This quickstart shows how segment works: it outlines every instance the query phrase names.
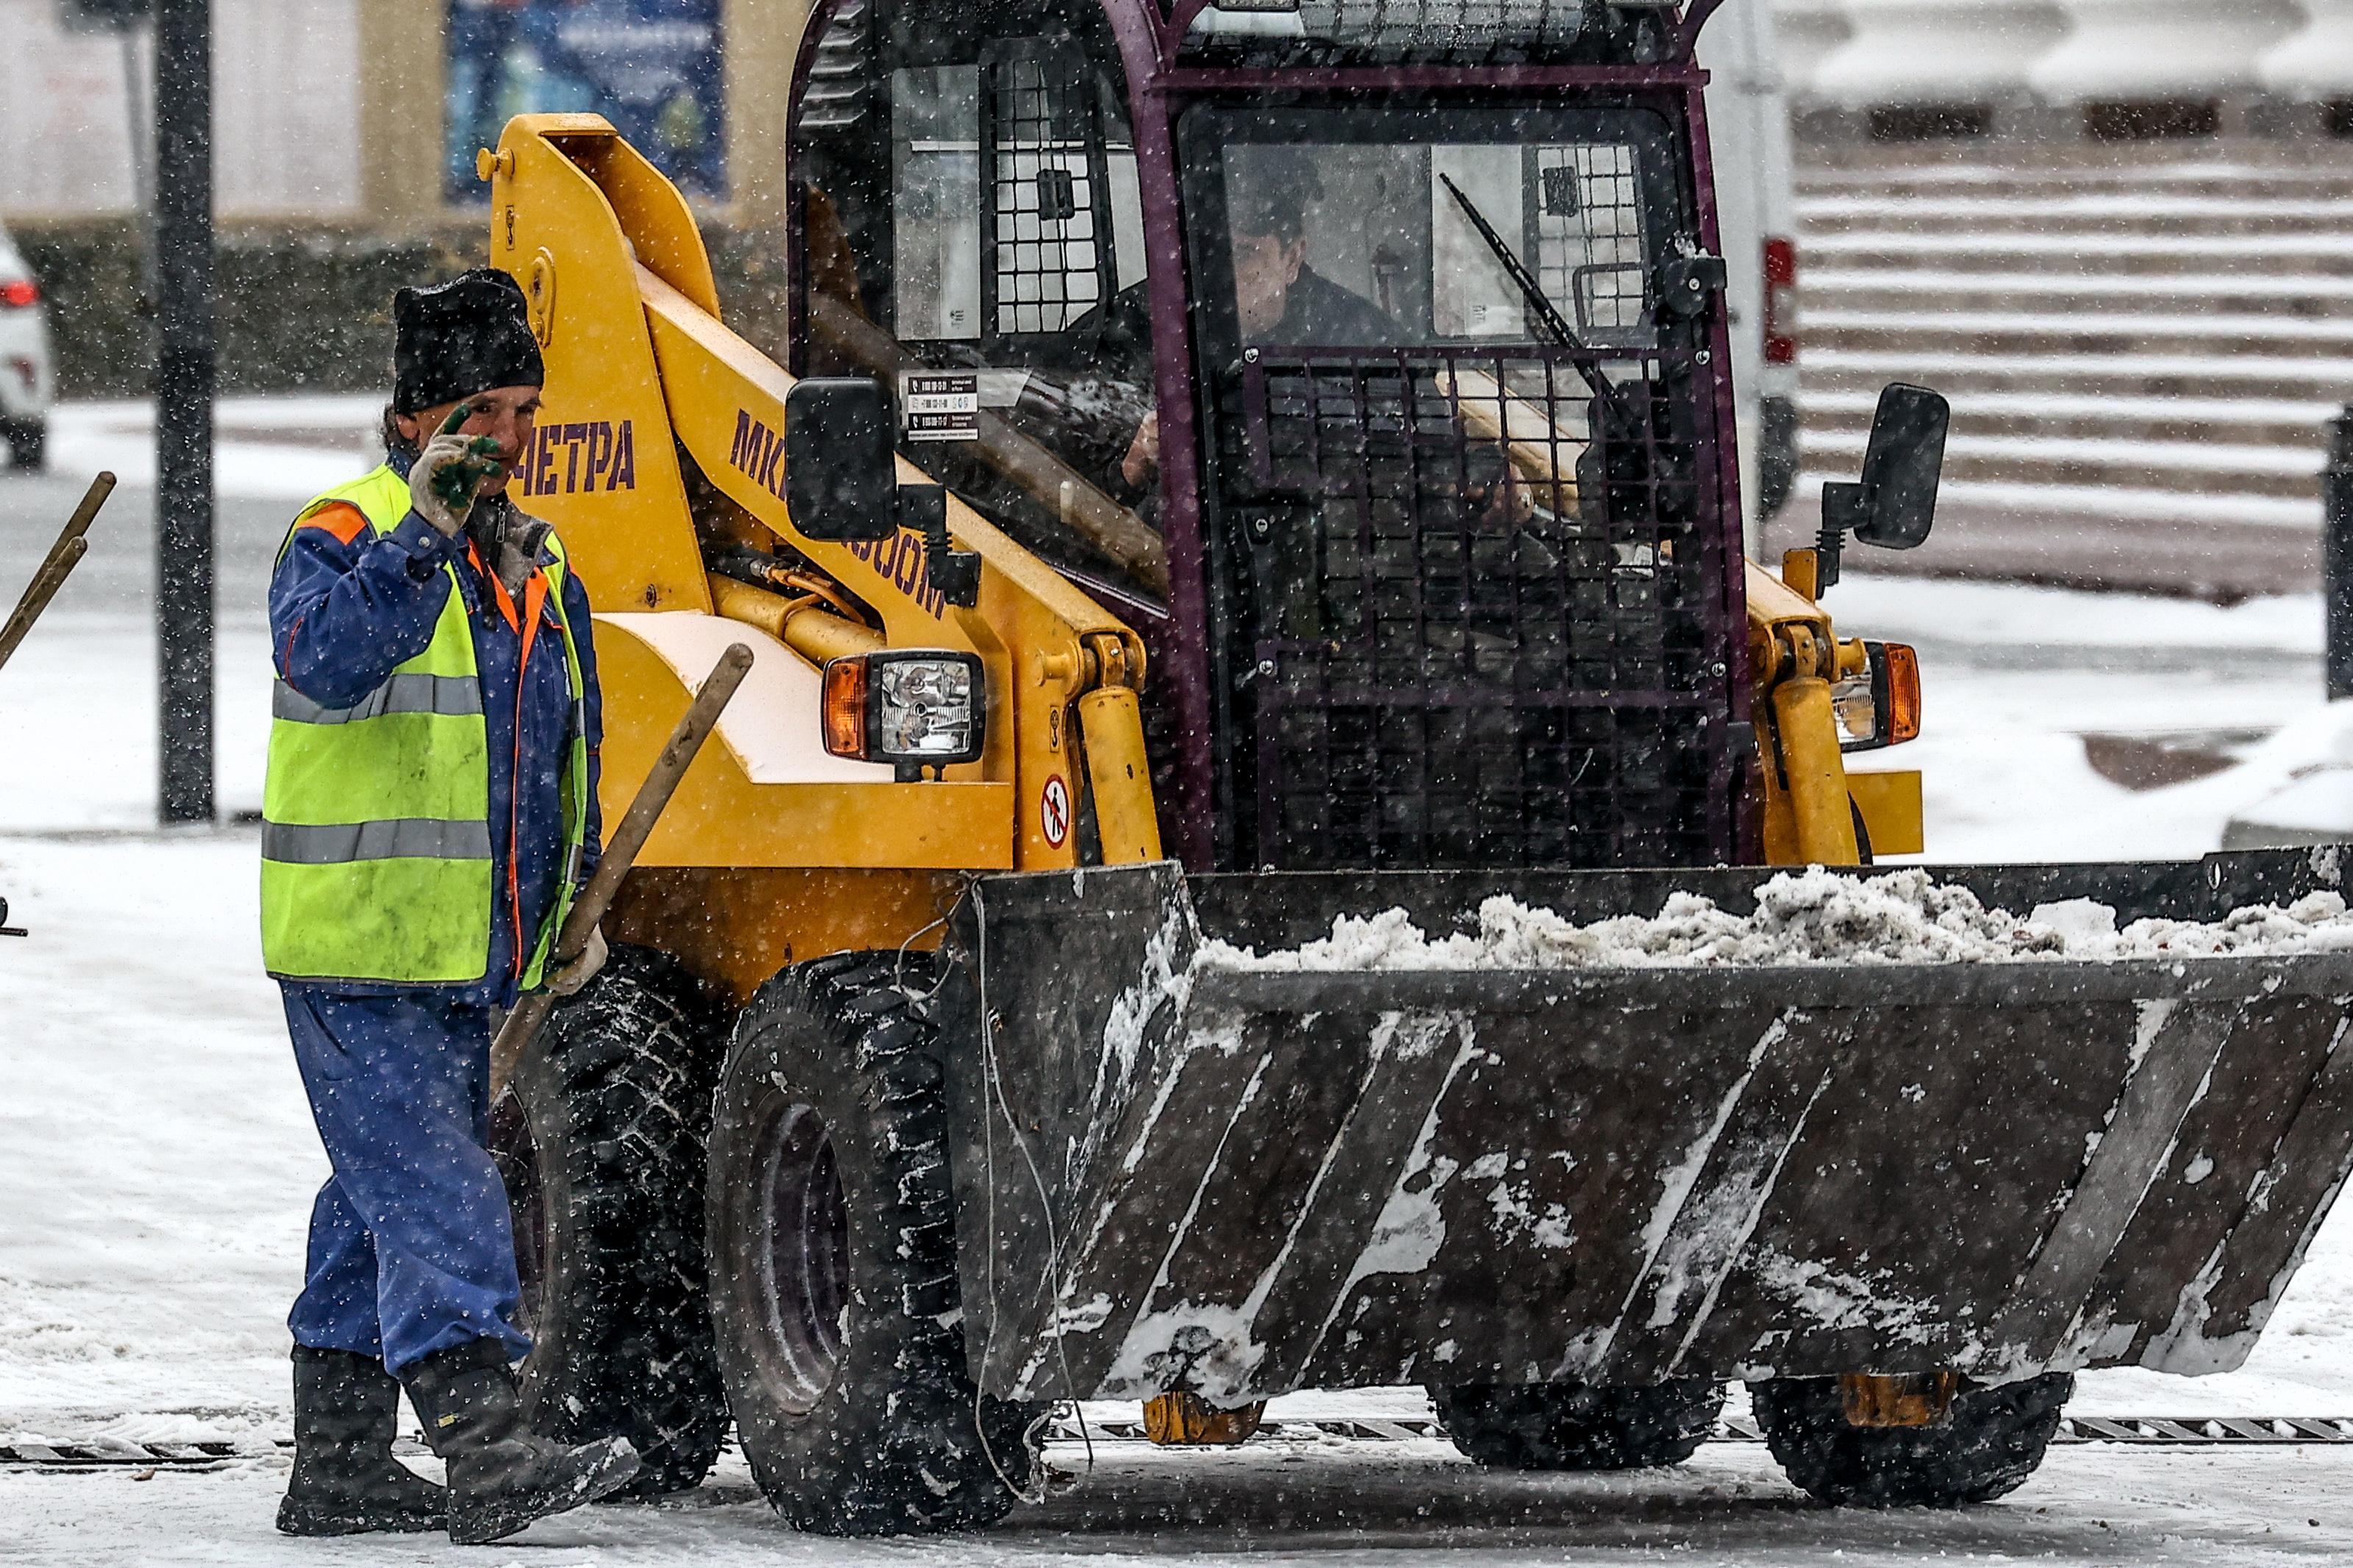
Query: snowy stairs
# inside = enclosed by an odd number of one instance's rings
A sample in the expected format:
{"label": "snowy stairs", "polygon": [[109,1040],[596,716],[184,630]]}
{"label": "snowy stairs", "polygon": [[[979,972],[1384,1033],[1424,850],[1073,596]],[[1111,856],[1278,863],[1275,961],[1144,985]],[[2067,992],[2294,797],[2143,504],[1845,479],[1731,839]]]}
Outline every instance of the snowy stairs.
{"label": "snowy stairs", "polygon": [[[2222,152],[2207,161],[2134,165],[1895,164],[1881,150],[1801,175],[1801,453],[1810,477],[1852,477],[1879,389],[1890,380],[1915,380],[1946,392],[1956,410],[1938,539],[1910,565],[1956,574],[2238,595],[2314,587],[2326,424],[2353,395],[2353,158],[2338,166],[2295,165]],[[1815,521],[1803,504],[1785,513],[1776,543]]]}

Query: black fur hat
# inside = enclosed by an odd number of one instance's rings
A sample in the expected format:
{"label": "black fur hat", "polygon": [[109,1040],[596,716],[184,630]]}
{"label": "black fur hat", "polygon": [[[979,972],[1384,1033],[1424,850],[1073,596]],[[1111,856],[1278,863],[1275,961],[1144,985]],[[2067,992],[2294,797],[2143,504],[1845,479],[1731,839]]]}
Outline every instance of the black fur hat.
{"label": "black fur hat", "polygon": [[544,370],[540,349],[529,325],[524,294],[511,275],[494,268],[478,267],[431,289],[403,288],[396,293],[394,313],[396,329],[394,410],[412,414],[501,386],[543,384]]}

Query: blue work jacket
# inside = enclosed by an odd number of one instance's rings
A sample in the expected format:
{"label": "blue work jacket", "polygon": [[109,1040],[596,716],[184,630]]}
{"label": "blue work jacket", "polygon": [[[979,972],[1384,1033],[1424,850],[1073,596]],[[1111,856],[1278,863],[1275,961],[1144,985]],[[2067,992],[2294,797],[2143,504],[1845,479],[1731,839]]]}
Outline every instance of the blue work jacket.
{"label": "blue work jacket", "polygon": [[[314,988],[346,994],[438,992],[455,1003],[512,1006],[531,944],[554,904],[565,867],[562,780],[573,720],[562,637],[552,605],[543,605],[525,669],[519,607],[461,533],[448,539],[412,510],[391,533],[379,535],[348,505],[313,512],[295,527],[273,571],[269,597],[273,655],[278,674],[303,697],[328,709],[352,706],[384,682],[396,666],[424,651],[450,590],[446,566],[453,562],[472,631],[488,731],[489,804],[494,902],[484,979],[466,985],[425,986],[340,983]],[[596,795],[602,715],[588,600],[575,570],[564,573],[563,608],[580,656],[590,773],[585,878],[602,843]],[[395,453],[391,465],[405,479],[414,458]]]}

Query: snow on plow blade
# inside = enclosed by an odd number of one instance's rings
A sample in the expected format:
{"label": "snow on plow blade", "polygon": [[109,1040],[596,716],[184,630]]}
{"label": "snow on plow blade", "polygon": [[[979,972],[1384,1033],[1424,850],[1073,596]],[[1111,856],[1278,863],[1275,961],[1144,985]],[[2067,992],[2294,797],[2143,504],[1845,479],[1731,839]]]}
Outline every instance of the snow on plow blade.
{"label": "snow on plow blade", "polygon": [[[1501,891],[1579,921],[1655,912],[1679,889],[1745,913],[1759,871],[1186,875],[1166,864],[984,879],[955,916],[954,1017],[969,1021],[949,1055],[961,1280],[971,1363],[993,1394],[1134,1398],[1185,1386],[1225,1405],[1305,1387],[1564,1380],[1599,1384],[1953,1369],[1987,1380],[2103,1364],[2210,1373],[2242,1362],[2345,1175],[2353,1148],[2353,1050],[2337,1051],[2353,994],[2353,955],[1698,969],[1289,973],[1190,968],[1204,935],[1269,950],[1329,934],[1334,915],[1402,907],[1433,935],[1468,925],[1482,898]],[[2206,920],[2336,886],[2335,851],[2222,856],[2197,864],[1939,869],[1999,909],[2088,896],[2137,917]]]}

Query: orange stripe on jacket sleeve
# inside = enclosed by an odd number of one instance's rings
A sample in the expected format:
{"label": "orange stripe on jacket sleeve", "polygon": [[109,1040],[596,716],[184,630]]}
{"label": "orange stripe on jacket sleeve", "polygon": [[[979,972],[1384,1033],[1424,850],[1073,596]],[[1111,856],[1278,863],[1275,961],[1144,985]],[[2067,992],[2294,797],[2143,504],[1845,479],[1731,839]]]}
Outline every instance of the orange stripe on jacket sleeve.
{"label": "orange stripe on jacket sleeve", "polygon": [[351,503],[338,501],[327,503],[302,517],[297,526],[317,528],[329,533],[343,544],[349,545],[368,524],[364,513]]}

